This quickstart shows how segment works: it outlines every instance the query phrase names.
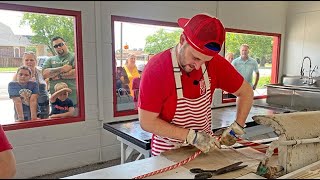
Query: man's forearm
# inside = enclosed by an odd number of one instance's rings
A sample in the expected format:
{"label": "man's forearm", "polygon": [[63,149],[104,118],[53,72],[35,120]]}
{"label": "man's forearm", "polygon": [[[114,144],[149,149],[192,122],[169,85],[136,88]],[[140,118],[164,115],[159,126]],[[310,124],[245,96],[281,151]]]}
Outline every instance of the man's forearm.
{"label": "man's forearm", "polygon": [[55,68],[48,68],[44,70],[43,71],[43,75],[44,79],[49,78],[53,78],[57,76],[62,73],[63,73],[62,67],[59,67]]}
{"label": "man's forearm", "polygon": [[75,79],[76,77],[76,73],[75,69],[73,69],[65,73],[60,74],[62,80],[63,79]]}
{"label": "man's forearm", "polygon": [[245,123],[248,115],[251,109],[253,102],[253,90],[251,86],[247,83],[246,83],[243,88],[243,89],[238,96],[236,104],[237,104],[237,111],[236,118],[236,122],[243,127],[245,126]]}
{"label": "man's forearm", "polygon": [[259,77],[259,73],[257,73],[255,78],[255,82],[254,85],[257,86],[258,85]]}

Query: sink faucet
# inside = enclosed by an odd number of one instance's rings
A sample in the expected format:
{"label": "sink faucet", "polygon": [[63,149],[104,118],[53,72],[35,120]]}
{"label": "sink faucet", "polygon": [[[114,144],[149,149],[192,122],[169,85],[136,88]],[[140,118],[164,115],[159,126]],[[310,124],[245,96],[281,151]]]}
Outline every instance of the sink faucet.
{"label": "sink faucet", "polygon": [[308,84],[311,85],[314,83],[313,80],[312,74],[314,73],[317,68],[318,70],[318,65],[315,65],[312,71],[309,72],[309,75],[308,80],[309,80]]}
{"label": "sink faucet", "polygon": [[[300,71],[300,78],[301,80],[304,76],[304,63],[305,59],[308,59],[309,61],[309,66],[310,64],[309,69],[309,79],[310,77],[311,73],[310,75],[311,69],[311,61],[310,57],[306,56],[303,58],[303,59]],[[308,82],[306,80],[302,83],[306,84]]]}

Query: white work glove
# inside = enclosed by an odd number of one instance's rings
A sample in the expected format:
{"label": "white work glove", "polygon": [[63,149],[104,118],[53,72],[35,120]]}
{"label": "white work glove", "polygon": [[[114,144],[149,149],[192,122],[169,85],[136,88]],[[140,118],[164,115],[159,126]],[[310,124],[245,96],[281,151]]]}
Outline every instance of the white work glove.
{"label": "white work glove", "polygon": [[233,122],[222,134],[221,138],[220,139],[220,144],[228,146],[234,145],[236,143],[238,136],[245,134],[244,128],[240,126],[237,122]]}
{"label": "white work glove", "polygon": [[187,136],[186,141],[186,143],[190,144],[196,147],[201,150],[201,151],[205,153],[209,152],[210,148],[212,147],[217,148],[221,148],[220,142],[213,136],[210,135],[204,132],[199,132],[195,130],[191,129],[190,129]]}

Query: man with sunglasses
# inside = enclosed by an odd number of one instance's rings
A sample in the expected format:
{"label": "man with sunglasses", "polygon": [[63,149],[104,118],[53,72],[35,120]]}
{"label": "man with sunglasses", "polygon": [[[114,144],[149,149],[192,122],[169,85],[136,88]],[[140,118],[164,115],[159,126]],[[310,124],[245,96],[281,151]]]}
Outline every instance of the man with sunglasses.
{"label": "man with sunglasses", "polygon": [[57,55],[49,58],[44,62],[43,67],[42,74],[45,79],[49,78],[49,88],[50,94],[51,94],[55,93],[54,88],[57,83],[63,82],[67,84],[68,86],[72,91],[69,96],[69,97],[72,101],[74,103],[75,111],[75,117],[77,114],[77,108],[76,85],[76,75],[74,57],[74,53],[70,52],[67,45],[65,41],[62,37],[57,36],[57,37],[52,38],[51,42],[57,54]]}
{"label": "man with sunglasses", "polygon": [[[184,18],[178,19],[178,25],[184,30],[180,36],[179,43],[174,47],[159,53],[150,59],[145,68],[141,78],[138,102],[139,119],[141,127],[146,131],[153,133],[151,144],[151,151],[152,155],[156,156],[167,150],[179,148],[180,146],[192,145],[206,153],[211,149],[220,148],[220,145],[232,146],[236,141],[236,137],[245,133],[244,130],[245,122],[253,103],[253,89],[224,57],[218,54],[223,47],[226,32],[220,20],[205,14],[198,14],[190,19]],[[237,113],[234,121],[223,133],[220,140],[213,135],[211,124],[212,116],[211,112],[212,98],[213,93],[216,88],[220,88],[237,96]]]}

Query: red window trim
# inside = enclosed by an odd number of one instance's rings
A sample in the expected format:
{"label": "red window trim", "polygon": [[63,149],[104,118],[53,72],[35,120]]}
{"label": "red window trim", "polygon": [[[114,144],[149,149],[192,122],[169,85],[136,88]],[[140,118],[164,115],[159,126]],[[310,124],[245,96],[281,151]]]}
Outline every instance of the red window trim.
{"label": "red window trim", "polygon": [[144,19],[128,17],[121,16],[111,15],[111,23],[112,41],[112,45],[113,43],[112,50],[112,67],[114,67],[113,70],[113,103],[114,117],[126,116],[130,115],[134,115],[138,114],[138,111],[137,110],[133,110],[117,111],[116,105],[117,105],[116,99],[117,99],[115,90],[116,88],[116,73],[115,69],[116,69],[115,49],[115,43],[114,26],[114,22],[116,21],[120,21],[130,23],[137,23],[151,25],[166,26],[175,27],[179,27],[177,23],[171,22],[160,21],[156,20]]}
{"label": "red window trim", "polygon": [[84,89],[83,65],[82,33],[82,28],[81,11],[68,10],[51,8],[31,6],[14,4],[0,3],[0,9],[6,10],[19,11],[39,13],[49,14],[62,15],[71,16],[75,17],[75,38],[76,42],[74,43],[76,51],[75,56],[77,63],[76,62],[77,69],[76,73],[77,77],[77,97],[79,97],[78,103],[79,107],[79,116],[70,118],[56,119],[39,120],[33,121],[29,121],[3,125],[3,129],[6,131],[9,130],[13,130],[38,127],[52,125],[70,123],[76,122],[85,121],[85,112]]}
{"label": "red window trim", "polygon": [[[274,41],[273,45],[272,62],[271,79],[271,83],[278,83],[279,66],[280,60],[280,56],[281,38],[281,34],[275,33],[262,32],[256,31],[244,30],[229,28],[225,28],[227,32],[240,33],[258,35],[273,36],[273,41]],[[222,98],[222,104],[225,103],[235,102],[237,100],[234,98],[228,98],[226,99]],[[263,95],[259,96],[255,96],[254,99],[262,99],[267,98],[267,95]]]}

